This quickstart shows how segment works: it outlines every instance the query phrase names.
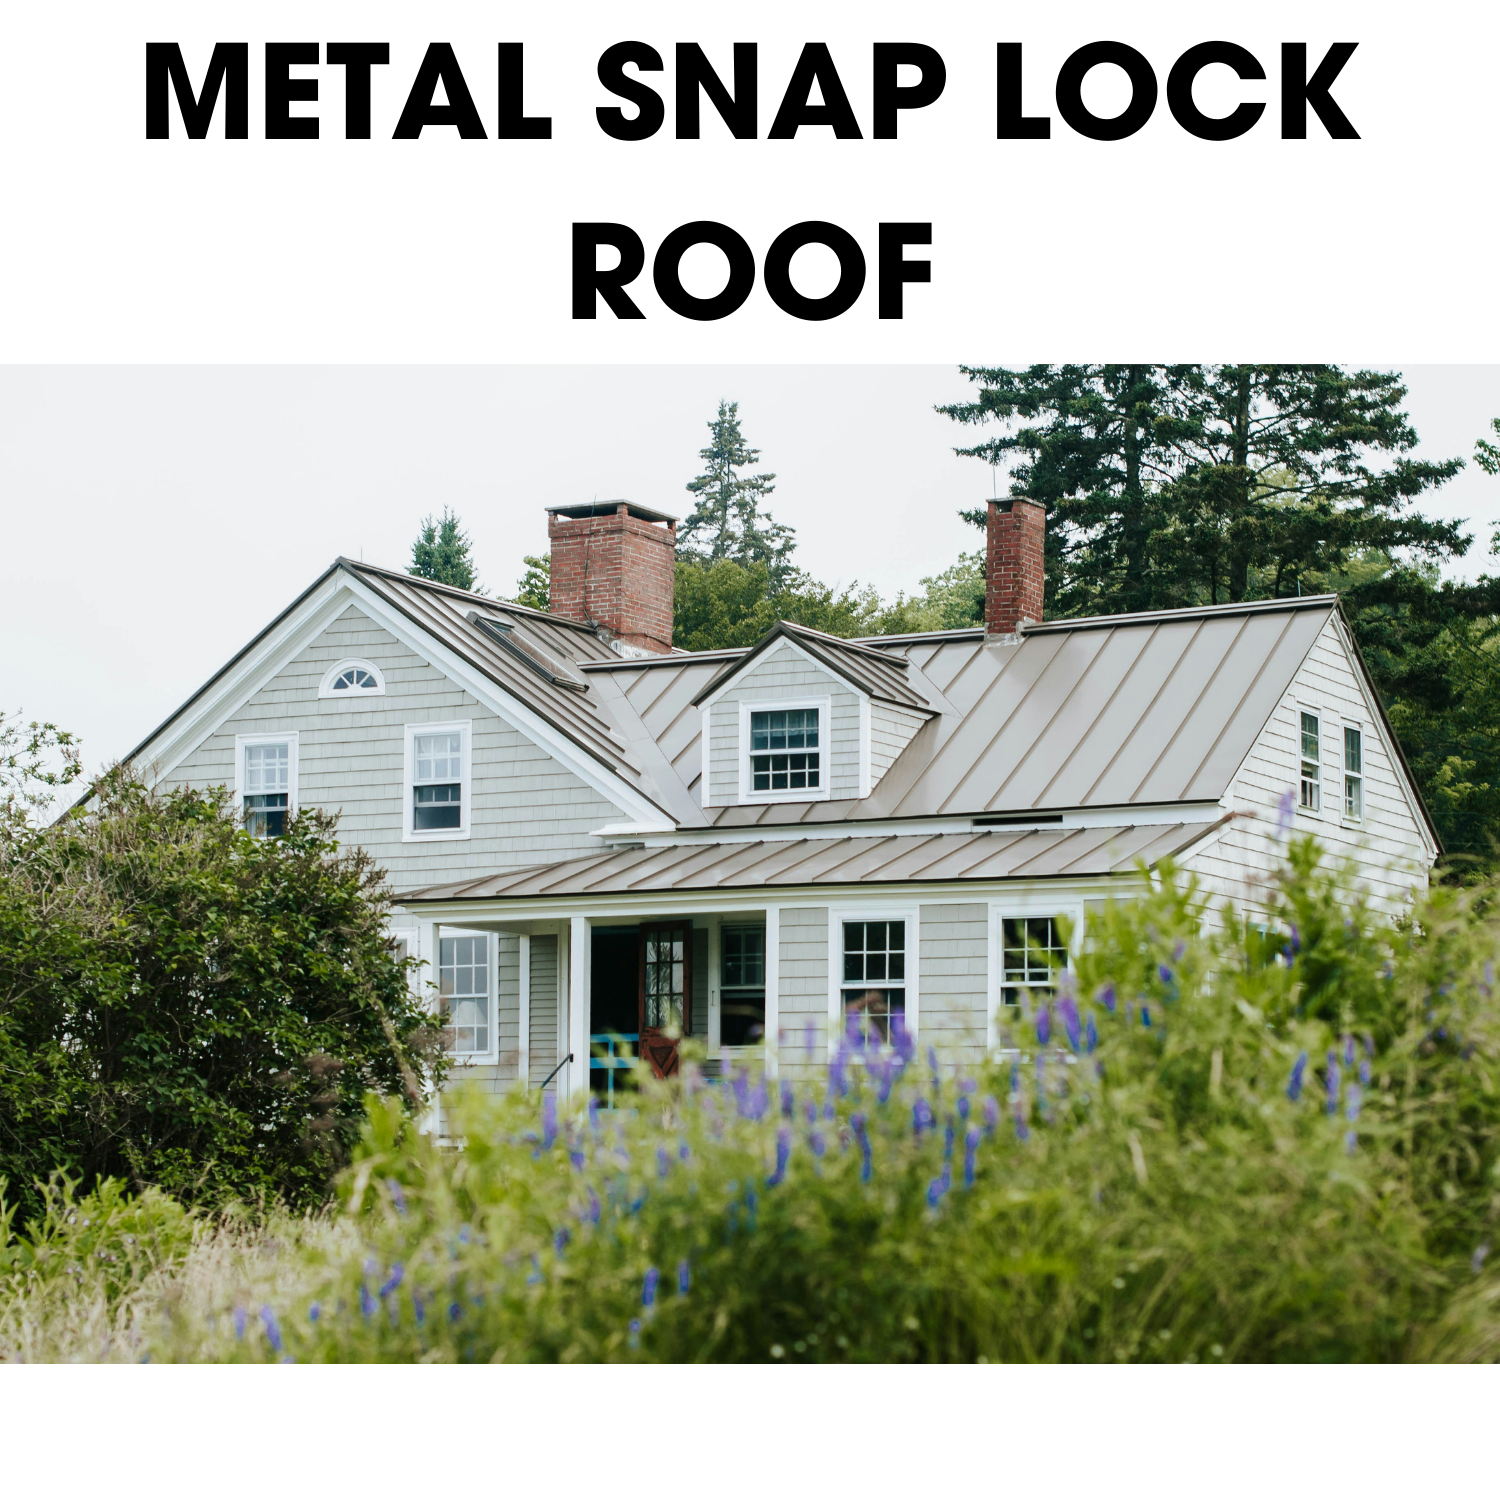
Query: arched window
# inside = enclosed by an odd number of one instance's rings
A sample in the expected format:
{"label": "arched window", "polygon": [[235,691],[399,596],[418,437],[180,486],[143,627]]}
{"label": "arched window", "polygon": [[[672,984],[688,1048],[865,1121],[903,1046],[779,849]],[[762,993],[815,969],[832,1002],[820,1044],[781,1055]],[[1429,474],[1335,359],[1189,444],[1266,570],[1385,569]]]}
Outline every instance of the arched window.
{"label": "arched window", "polygon": [[384,694],[385,688],[383,677],[378,668],[368,661],[349,659],[337,663],[325,673],[319,688],[319,697],[347,699]]}

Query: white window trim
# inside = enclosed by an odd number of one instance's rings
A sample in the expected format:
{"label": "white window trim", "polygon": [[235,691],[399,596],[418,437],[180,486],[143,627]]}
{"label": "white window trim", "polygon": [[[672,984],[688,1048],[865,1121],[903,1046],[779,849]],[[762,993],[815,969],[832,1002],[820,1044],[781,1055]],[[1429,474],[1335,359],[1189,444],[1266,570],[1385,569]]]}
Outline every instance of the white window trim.
{"label": "white window trim", "polygon": [[[408,724],[404,726],[403,821],[402,842],[412,843],[464,840],[471,838],[472,810],[471,790],[472,776],[472,720]],[[413,826],[413,783],[415,762],[414,743],[416,736],[420,734],[461,732],[461,820],[459,828],[417,831]]]}
{"label": "white window trim", "polygon": [[1056,901],[1039,892],[1033,895],[988,902],[988,1010],[987,1051],[992,1058],[1000,1055],[1000,1024],[1003,1011],[1003,965],[1002,922],[1007,919],[1023,919],[1042,916],[1066,919],[1070,925],[1069,963],[1073,965],[1084,941],[1085,908],[1080,901]]}
{"label": "white window trim", "polygon": [[[771,922],[759,912],[752,910],[742,913],[719,913],[708,916],[709,987],[708,992],[709,1013],[707,1033],[708,1055],[722,1061],[758,1057],[766,1054],[766,1043],[772,1032],[772,1001],[771,988],[773,968],[770,952]],[[766,1009],[765,1030],[761,1042],[736,1046],[722,1043],[722,929],[725,925],[735,927],[763,925],[766,933],[763,984]]]}
{"label": "white window trim", "polygon": [[487,939],[488,1030],[491,1044],[484,1052],[459,1053],[455,1050],[449,1056],[452,1066],[457,1069],[473,1066],[497,1065],[499,1061],[499,997],[498,954],[500,934],[482,929],[472,929],[443,925],[437,928],[434,969],[438,984],[439,1003],[441,1004],[441,941],[450,938],[483,937]]}
{"label": "white window trim", "polygon": [[[1295,815],[1322,821],[1327,815],[1327,774],[1330,768],[1325,726],[1328,718],[1320,704],[1298,699],[1294,704],[1294,785],[1296,792]],[[1302,730],[1301,715],[1305,713],[1313,716],[1318,720],[1319,758],[1319,809],[1304,807],[1301,801]],[[1340,770],[1338,783],[1340,807],[1342,803],[1342,779]]]}
{"label": "white window trim", "polygon": [[245,748],[251,745],[284,743],[288,744],[288,815],[295,816],[299,807],[298,787],[299,771],[299,732],[295,730],[240,734],[235,735],[235,763],[234,804],[236,820],[243,823],[244,812]]}
{"label": "white window trim", "polygon": [[[1344,716],[1340,722],[1339,816],[1342,823],[1356,827],[1363,827],[1368,817],[1365,794],[1367,786],[1367,773],[1363,770],[1366,754],[1367,729],[1362,721]],[[1343,731],[1349,729],[1356,731],[1360,737],[1361,770],[1357,773],[1350,773],[1347,766]],[[1361,816],[1355,817],[1347,813],[1347,778],[1352,774],[1360,781],[1360,796]]]}
{"label": "white window trim", "polygon": [[[327,670],[319,684],[318,697],[345,700],[365,699],[384,695],[386,690],[383,674],[377,666],[368,660],[350,658],[338,661]],[[335,691],[333,684],[339,675],[352,668],[362,669],[374,677],[377,685],[372,688],[349,688]]]}
{"label": "white window trim", "polygon": [[909,1037],[916,1042],[920,1033],[920,905],[851,904],[846,906],[830,905],[828,934],[828,1054],[831,1060],[844,1030],[842,993],[843,923],[854,922],[902,920],[907,928],[904,1027]]}
{"label": "white window trim", "polygon": [[[740,700],[739,708],[739,803],[757,805],[829,800],[831,793],[832,764],[831,727],[831,696],[788,699]],[[817,790],[795,789],[778,792],[756,792],[752,790],[750,718],[752,713],[804,709],[816,709],[819,714],[819,756],[820,786]]]}

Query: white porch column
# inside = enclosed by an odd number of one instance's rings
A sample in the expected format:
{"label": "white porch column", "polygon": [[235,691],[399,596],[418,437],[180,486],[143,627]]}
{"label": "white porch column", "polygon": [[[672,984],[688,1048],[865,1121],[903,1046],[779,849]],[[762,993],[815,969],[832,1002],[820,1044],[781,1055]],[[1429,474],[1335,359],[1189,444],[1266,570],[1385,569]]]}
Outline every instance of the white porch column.
{"label": "white porch column", "polygon": [[586,916],[575,916],[570,918],[568,984],[567,1050],[574,1060],[563,1070],[566,1081],[565,1097],[573,1101],[582,1099],[588,1090],[590,1015],[589,992],[590,971],[589,954],[590,921]]}
{"label": "white porch column", "polygon": [[765,913],[765,1054],[768,1076],[775,1077],[778,1071],[780,1038],[779,961],[780,940],[779,933],[780,906],[767,906]]}
{"label": "white porch column", "polygon": [[523,1093],[529,1089],[530,986],[530,934],[519,934],[518,942],[518,1086]]}
{"label": "white porch column", "polygon": [[[439,983],[440,924],[431,920],[424,920],[419,925],[417,934],[418,950],[415,956],[421,960],[422,965],[412,976],[416,990],[424,1005],[436,1010],[438,1006],[438,991],[432,987]],[[421,1133],[435,1135],[441,1134],[441,1096],[434,1090],[418,1128]]]}

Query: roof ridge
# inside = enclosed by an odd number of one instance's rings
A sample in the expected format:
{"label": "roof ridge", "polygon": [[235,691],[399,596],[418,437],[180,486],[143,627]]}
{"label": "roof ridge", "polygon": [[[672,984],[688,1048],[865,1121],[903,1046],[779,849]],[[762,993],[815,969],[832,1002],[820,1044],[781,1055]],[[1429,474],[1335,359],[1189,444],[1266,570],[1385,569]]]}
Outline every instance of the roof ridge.
{"label": "roof ridge", "polygon": [[426,590],[483,604],[593,634],[592,626],[548,611],[537,609],[471,590],[466,590],[418,575],[338,555],[334,564],[356,572],[370,573],[389,578]]}
{"label": "roof ridge", "polygon": [[1153,624],[1175,620],[1185,620],[1265,612],[1288,611],[1309,608],[1332,608],[1340,599],[1337,593],[1324,594],[1234,602],[1212,605],[1197,605],[1158,610],[1064,618],[1022,624],[1017,632],[1023,636],[1058,632],[1082,628],[1100,628],[1134,624]]}

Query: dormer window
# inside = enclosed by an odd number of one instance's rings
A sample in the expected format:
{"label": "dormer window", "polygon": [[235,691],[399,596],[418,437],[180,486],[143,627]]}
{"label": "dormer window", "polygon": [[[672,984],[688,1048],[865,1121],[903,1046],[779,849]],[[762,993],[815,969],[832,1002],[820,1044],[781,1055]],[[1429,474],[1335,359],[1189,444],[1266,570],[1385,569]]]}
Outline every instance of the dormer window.
{"label": "dormer window", "polygon": [[375,665],[367,661],[348,659],[335,664],[324,675],[319,690],[319,698],[338,698],[346,701],[361,697],[383,695],[385,691],[383,676]]}
{"label": "dormer window", "polygon": [[753,792],[777,792],[818,790],[820,782],[819,710],[815,708],[751,711],[751,786]]}

